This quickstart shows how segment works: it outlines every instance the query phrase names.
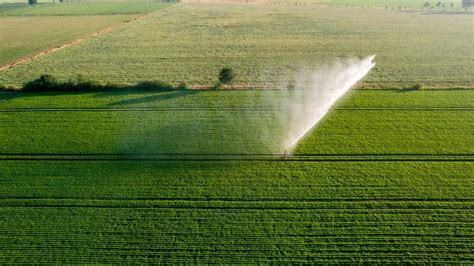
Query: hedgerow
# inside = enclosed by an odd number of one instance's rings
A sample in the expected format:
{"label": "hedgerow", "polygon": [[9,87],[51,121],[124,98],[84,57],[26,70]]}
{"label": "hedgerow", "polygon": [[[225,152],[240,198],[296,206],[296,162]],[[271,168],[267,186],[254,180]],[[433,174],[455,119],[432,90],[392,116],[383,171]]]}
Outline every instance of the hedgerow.
{"label": "hedgerow", "polygon": [[[138,83],[130,85],[111,84],[109,83],[106,84],[91,80],[87,80],[83,76],[79,75],[73,80],[62,82],[57,80],[53,75],[45,74],[36,79],[29,81],[22,86],[21,91],[30,92],[73,92],[77,91],[81,92],[88,91],[101,91],[123,89],[137,91],[162,91],[185,90],[190,88],[186,83],[180,83],[176,86],[166,82],[160,81],[142,81]],[[0,85],[0,89],[5,90],[6,88]]]}

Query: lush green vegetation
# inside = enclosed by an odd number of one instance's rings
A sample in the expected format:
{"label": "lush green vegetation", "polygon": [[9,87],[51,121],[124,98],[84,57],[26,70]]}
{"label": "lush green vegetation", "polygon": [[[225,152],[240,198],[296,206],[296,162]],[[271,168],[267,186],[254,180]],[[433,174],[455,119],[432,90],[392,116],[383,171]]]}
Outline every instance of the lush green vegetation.
{"label": "lush green vegetation", "polygon": [[[82,95],[48,96],[20,94],[15,98],[7,100],[0,114],[3,130],[12,137],[0,139],[2,153],[22,153],[95,154],[99,153],[114,154],[270,154],[281,152],[281,144],[285,137],[286,121],[280,119],[288,110],[273,110],[276,106],[275,98],[280,92],[276,91],[262,92],[232,91],[225,92],[176,91],[172,92],[136,94],[125,91],[116,97],[114,91]],[[348,100],[331,113],[309,138],[298,147],[297,154],[336,155],[388,155],[473,154],[474,132],[473,124],[464,121],[474,121],[471,102],[465,100],[474,98],[472,91],[432,92],[362,91],[363,96],[356,97],[359,92],[354,92],[354,100]],[[398,102],[392,109],[385,103],[379,103],[378,96]],[[413,98],[412,102],[401,102],[409,95]],[[425,100],[418,104],[416,98]],[[40,106],[33,106],[34,102],[39,102]],[[464,101],[456,102],[463,97]],[[442,97],[444,101],[436,101]],[[61,142],[56,141],[61,136]]]}
{"label": "lush green vegetation", "polygon": [[[471,16],[464,14],[442,14],[385,10],[378,0],[364,0],[356,3],[372,8],[352,8],[294,4],[276,5],[177,5],[152,16],[0,74],[0,83],[27,89],[21,92],[0,91],[0,264],[43,263],[91,264],[156,263],[236,264],[335,263],[470,264],[474,259],[474,90],[452,88],[473,86]],[[0,17],[0,33],[10,41],[0,43],[0,64],[45,49],[138,16],[128,15],[100,16],[35,16],[149,12],[155,4],[84,4],[43,5],[2,12],[28,15]],[[281,104],[293,90],[272,90],[286,87],[298,77],[299,70],[310,69],[340,57],[363,56],[377,53],[377,66],[360,86],[374,90],[351,90],[288,156],[282,150],[291,111]],[[223,66],[235,70],[234,90],[183,90],[176,87],[182,80],[194,85],[215,84]],[[264,90],[241,90],[262,85],[269,86]],[[331,0],[331,4],[343,4],[344,0]],[[149,80],[166,80],[170,84]],[[401,89],[379,90],[388,87]]]}
{"label": "lush green vegetation", "polygon": [[219,262],[223,263],[282,262],[419,262],[472,262],[473,211],[474,184],[472,176],[473,162],[380,162],[376,163],[356,162],[212,162],[76,161],[41,161],[0,161],[0,177],[2,181],[0,206],[2,239],[0,246],[0,262],[61,262],[78,263],[103,262]]}
{"label": "lush green vegetation", "polygon": [[[61,15],[106,15],[129,14],[143,14],[153,12],[169,6],[172,4],[166,3],[125,3],[69,3],[47,4],[43,4],[35,6],[24,5],[19,8],[12,9],[7,5],[0,5],[0,15],[17,16],[46,15],[48,16]],[[20,4],[15,6],[20,7]]]}
{"label": "lush green vegetation", "polygon": [[287,81],[295,78],[301,69],[309,69],[333,61],[339,57],[376,55],[377,66],[362,85],[368,87],[402,87],[420,83],[428,87],[471,87],[474,82],[471,67],[473,56],[470,45],[472,38],[471,15],[426,15],[410,12],[395,12],[382,9],[355,9],[349,12],[344,8],[335,8],[316,6],[235,5],[230,8],[226,5],[177,5],[160,12],[159,16],[154,16],[118,32],[97,38],[0,74],[0,82],[17,86],[42,74],[49,73],[66,80],[80,74],[97,81],[117,83],[134,83],[144,80],[158,79],[174,83],[184,81],[190,84],[215,84],[220,69],[226,66],[234,68],[236,76],[235,82],[260,84]]}

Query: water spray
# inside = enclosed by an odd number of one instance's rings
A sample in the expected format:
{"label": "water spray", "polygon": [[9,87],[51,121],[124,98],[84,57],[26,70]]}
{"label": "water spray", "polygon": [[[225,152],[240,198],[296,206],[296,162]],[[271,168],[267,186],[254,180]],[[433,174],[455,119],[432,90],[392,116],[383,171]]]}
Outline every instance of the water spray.
{"label": "water spray", "polygon": [[316,125],[329,111],[331,107],[357,83],[366,76],[375,65],[374,61],[375,55],[361,59],[352,59],[333,65],[330,69],[315,71],[308,77],[304,77],[300,78],[295,87],[296,93],[288,97],[285,103],[282,103],[289,111],[288,121],[285,121],[289,130],[288,134],[283,144],[283,153],[286,159],[297,145]]}

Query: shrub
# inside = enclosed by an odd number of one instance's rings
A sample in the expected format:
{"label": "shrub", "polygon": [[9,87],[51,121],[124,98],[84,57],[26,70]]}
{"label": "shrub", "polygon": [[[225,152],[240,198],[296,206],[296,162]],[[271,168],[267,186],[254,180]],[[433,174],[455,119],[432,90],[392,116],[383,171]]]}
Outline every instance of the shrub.
{"label": "shrub", "polygon": [[0,83],[0,90],[6,90],[7,88],[4,84]]}
{"label": "shrub", "polygon": [[105,87],[100,83],[95,81],[85,80],[75,84],[71,84],[63,83],[65,84],[65,88],[62,90],[79,91],[90,91],[103,89]]}
{"label": "shrub", "polygon": [[54,91],[74,92],[77,91],[81,92],[94,91],[102,91],[120,89],[125,89],[141,91],[158,91],[183,90],[190,89],[186,83],[181,83],[176,87],[167,82],[157,81],[143,81],[133,85],[105,84],[95,81],[87,80],[81,75],[77,75],[77,79],[66,82],[58,82],[52,75],[42,75],[37,79],[27,82],[23,87],[23,91],[31,92]]}
{"label": "shrub", "polygon": [[34,5],[37,4],[37,0],[28,0],[28,4],[30,5]]}
{"label": "shrub", "polygon": [[428,8],[432,5],[428,2],[425,2],[423,5],[424,8]]}
{"label": "shrub", "polygon": [[423,85],[419,83],[418,83],[414,85],[413,88],[415,90],[423,90]]}
{"label": "shrub", "polygon": [[89,91],[106,89],[107,86],[105,86],[102,84],[96,81],[86,79],[82,74],[78,74],[75,82],[69,82],[64,84],[65,86],[65,90],[72,91]]}
{"label": "shrub", "polygon": [[222,87],[222,83],[221,82],[217,82],[217,83],[213,85],[210,89],[215,90],[221,89]]}
{"label": "shrub", "polygon": [[180,90],[186,90],[190,89],[187,83],[183,82],[182,82],[178,84],[177,89]]}
{"label": "shrub", "polygon": [[220,83],[225,84],[229,83],[230,82],[234,79],[235,76],[233,70],[230,68],[222,68],[219,73],[219,79]]}
{"label": "shrub", "polygon": [[23,90],[28,91],[50,91],[58,89],[58,83],[55,77],[51,75],[42,75],[37,79],[28,82],[23,86]]}
{"label": "shrub", "polygon": [[143,81],[134,86],[134,87],[139,90],[150,91],[165,91],[174,90],[175,88],[170,84],[166,82],[158,81]]}

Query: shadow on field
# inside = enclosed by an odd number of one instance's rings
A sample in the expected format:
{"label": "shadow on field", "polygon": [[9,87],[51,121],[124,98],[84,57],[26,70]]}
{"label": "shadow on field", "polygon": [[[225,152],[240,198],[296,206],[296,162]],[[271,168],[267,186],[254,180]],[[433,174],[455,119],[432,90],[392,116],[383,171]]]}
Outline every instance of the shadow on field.
{"label": "shadow on field", "polygon": [[3,102],[7,102],[5,101],[11,100],[15,98],[18,98],[19,96],[19,94],[14,92],[0,92],[0,103]]}
{"label": "shadow on field", "polygon": [[392,90],[395,92],[398,93],[404,93],[413,92],[420,91],[420,90],[412,88],[401,88],[399,89]]}
{"label": "shadow on field", "polygon": [[[155,103],[162,101],[164,101],[174,99],[199,93],[199,91],[195,90],[190,90],[186,91],[179,91],[165,92],[153,93],[152,95],[148,95],[144,97],[139,98],[127,99],[108,104],[109,106],[132,105],[136,104]],[[137,93],[131,92],[127,93],[130,94],[135,94]]]}

